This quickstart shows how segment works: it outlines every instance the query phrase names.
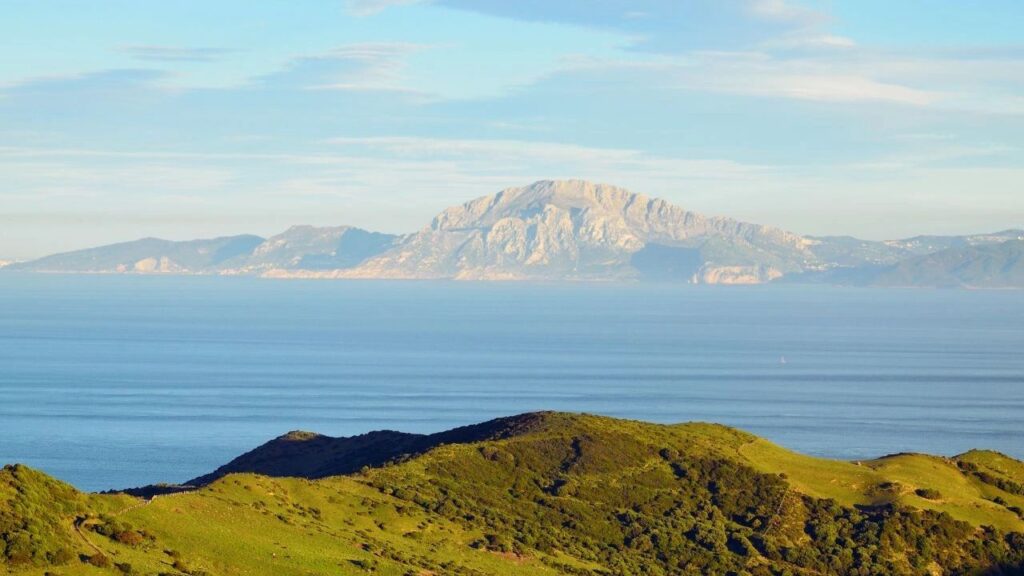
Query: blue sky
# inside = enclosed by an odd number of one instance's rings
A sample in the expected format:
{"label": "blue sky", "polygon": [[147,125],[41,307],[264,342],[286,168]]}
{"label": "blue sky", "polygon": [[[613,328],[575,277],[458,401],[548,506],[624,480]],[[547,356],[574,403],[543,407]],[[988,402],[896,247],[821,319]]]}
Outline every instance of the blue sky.
{"label": "blue sky", "polygon": [[181,239],[239,233],[273,234],[292,224],[349,224],[391,232],[415,231],[445,206],[543,178],[581,178],[616,184],[710,214],[728,215],[808,234],[847,234],[878,239],[926,233],[965,233],[1024,226],[1024,2],[1014,1],[882,0],[417,0],[117,1],[0,0],[0,220],[0,258],[29,258],[57,251],[147,236]]}

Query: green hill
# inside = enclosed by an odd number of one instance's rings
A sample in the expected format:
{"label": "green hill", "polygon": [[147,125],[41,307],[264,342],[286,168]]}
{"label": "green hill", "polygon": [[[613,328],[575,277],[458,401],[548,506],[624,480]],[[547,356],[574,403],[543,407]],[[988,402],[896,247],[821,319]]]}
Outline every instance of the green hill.
{"label": "green hill", "polygon": [[[198,489],[144,500],[124,495],[87,495],[25,467],[7,467],[0,478],[0,554],[14,574],[186,574],[351,575],[676,574],[1024,574],[1024,464],[998,453],[975,451],[951,459],[905,453],[857,463],[801,456],[744,432],[711,424],[658,425],[586,415],[541,413],[503,419],[431,436],[378,433],[344,440],[296,432],[263,446],[200,481],[209,483]],[[300,473],[317,479],[279,476]],[[330,470],[352,470],[341,476]]]}

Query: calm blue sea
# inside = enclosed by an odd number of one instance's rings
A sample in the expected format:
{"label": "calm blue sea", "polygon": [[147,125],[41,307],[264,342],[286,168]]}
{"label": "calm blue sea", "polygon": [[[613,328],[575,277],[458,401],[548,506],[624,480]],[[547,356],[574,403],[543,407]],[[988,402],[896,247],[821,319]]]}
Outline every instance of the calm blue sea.
{"label": "calm blue sea", "polygon": [[786,286],[727,288],[671,286],[344,281],[279,281],[242,278],[26,275],[0,273],[0,462],[24,462],[90,491],[186,479],[208,471],[260,443],[295,428],[343,436],[383,428],[428,432],[524,411],[548,409],[590,412],[662,422],[702,420],[732,424],[810,454],[851,459],[907,450],[951,454],[982,446],[1024,458],[1024,292],[856,289]]}

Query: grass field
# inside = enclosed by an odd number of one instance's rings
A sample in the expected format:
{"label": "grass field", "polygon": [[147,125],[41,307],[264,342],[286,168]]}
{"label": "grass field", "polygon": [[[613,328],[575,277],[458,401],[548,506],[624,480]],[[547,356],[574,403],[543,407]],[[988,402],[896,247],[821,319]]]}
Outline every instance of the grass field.
{"label": "grass field", "polygon": [[[546,414],[539,422],[499,440],[437,446],[424,455],[354,474],[313,480],[232,473],[198,490],[144,500],[123,495],[88,495],[24,467],[7,467],[0,479],[0,519],[8,560],[2,569],[15,574],[182,574],[251,575],[374,574],[401,576],[439,574],[665,574],[728,569],[738,574],[835,573],[890,563],[895,573],[928,573],[928,562],[959,562],[1014,561],[1009,532],[1024,532],[1024,494],[1014,492],[1024,477],[1023,463],[993,452],[975,451],[954,459],[906,453],[857,463],[806,457],[745,433],[712,424],[657,425],[590,416]],[[900,534],[886,536],[884,523],[898,521],[903,530],[943,535],[936,551]],[[871,546],[873,557],[860,560],[851,549]],[[896,505],[877,517],[856,510]],[[24,548],[33,554],[10,557]],[[914,510],[944,513],[922,516]]]}

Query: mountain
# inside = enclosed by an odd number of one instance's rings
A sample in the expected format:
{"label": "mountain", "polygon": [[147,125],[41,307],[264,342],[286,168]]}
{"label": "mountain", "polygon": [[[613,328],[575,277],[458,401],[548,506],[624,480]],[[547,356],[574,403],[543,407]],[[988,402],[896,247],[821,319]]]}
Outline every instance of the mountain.
{"label": "mountain", "polygon": [[293,226],[281,234],[268,238],[260,244],[243,260],[237,263],[241,271],[252,273],[279,270],[329,270],[350,268],[392,247],[398,238],[394,235],[372,232],[348,226],[329,227]]}
{"label": "mountain", "polygon": [[10,265],[4,269],[40,272],[115,273],[195,273],[214,270],[238,257],[248,254],[264,240],[258,236],[243,235],[203,240],[184,241],[180,242],[151,238],[49,256],[33,261]]}
{"label": "mountain", "polygon": [[[824,237],[807,237],[810,244],[809,248],[821,262],[826,263],[824,269],[861,267],[866,266],[881,266],[892,265],[915,254],[903,245],[901,241],[876,241],[864,240],[848,236],[826,236]],[[822,270],[812,268],[811,271],[818,271]]]}
{"label": "mountain", "polygon": [[[673,575],[1024,574],[1024,464],[995,452],[974,451],[952,458],[903,453],[860,463],[825,460],[795,454],[747,433],[712,424],[659,425],[594,416],[546,412],[513,416],[436,435],[418,451],[396,460],[387,436],[355,436],[347,449],[337,440],[306,433],[287,435],[255,451],[270,459],[250,458],[247,462],[301,477],[274,477],[240,471],[211,478],[203,488],[142,500],[123,494],[84,494],[25,466],[7,466],[0,473],[0,568],[14,574],[131,574],[304,575],[308,574],[457,575]],[[365,450],[366,467],[343,475],[322,477],[316,460],[343,462],[356,444]],[[398,444],[427,436],[390,433]]]}
{"label": "mountain", "polygon": [[942,242],[933,245],[951,245],[955,247],[920,255],[908,256],[895,262],[880,260],[875,264],[867,264],[831,267],[823,270],[812,270],[784,278],[786,282],[863,286],[1010,289],[1024,289],[1024,239],[1004,241],[996,244],[979,242],[974,244],[943,238]]}
{"label": "mountain", "polygon": [[[992,253],[997,245],[1024,239],[1022,230],[963,236],[919,236],[902,240],[874,241],[841,236],[806,237],[772,227],[698,214],[661,200],[608,185],[568,180],[536,182],[524,187],[507,189],[442,211],[421,231],[401,236],[372,232],[348,226],[326,227],[296,226],[269,238],[241,236],[183,242],[147,239],[51,256],[5,267],[11,270],[58,272],[245,274],[279,278],[367,278],[576,281],[648,281],[713,284],[753,284],[777,281],[863,285],[966,286],[985,288],[1024,287],[1018,273],[992,270],[1001,255]],[[942,271],[943,265],[976,272]]]}
{"label": "mountain", "polygon": [[573,180],[538,182],[526,187],[507,189],[443,211],[425,228],[392,249],[363,263],[343,276],[362,277],[580,280],[665,279],[709,283],[752,283],[766,281],[800,269],[814,257],[801,236],[777,229],[718,217],[705,217],[668,203],[616,187]]}
{"label": "mountain", "polygon": [[914,255],[926,255],[946,250],[988,246],[1004,243],[1013,240],[1024,240],[1024,229],[1011,229],[989,234],[979,234],[959,236],[918,236],[902,240],[890,241],[886,243],[902,249]]}
{"label": "mountain", "polygon": [[989,234],[981,234],[958,236],[918,236],[905,239],[882,241],[863,240],[847,236],[808,237],[812,252],[821,260],[828,263],[833,267],[850,267],[867,266],[871,267],[890,266],[910,258],[934,253],[955,248],[979,247],[998,244],[1012,240],[1024,239],[1024,230],[1012,229]]}
{"label": "mountain", "polygon": [[50,256],[34,261],[10,265],[9,269],[38,272],[222,274],[271,274],[276,271],[297,269],[310,270],[349,268],[391,247],[396,242],[397,236],[371,232],[348,226],[321,228],[309,226],[295,226],[280,234],[266,239],[257,236],[247,235],[189,241],[171,241],[152,238]]}
{"label": "mountain", "polygon": [[880,271],[873,280],[873,284],[887,286],[929,286],[952,287],[1016,288],[1024,286],[1024,239],[1006,241],[1002,243],[959,246],[911,258]]}

